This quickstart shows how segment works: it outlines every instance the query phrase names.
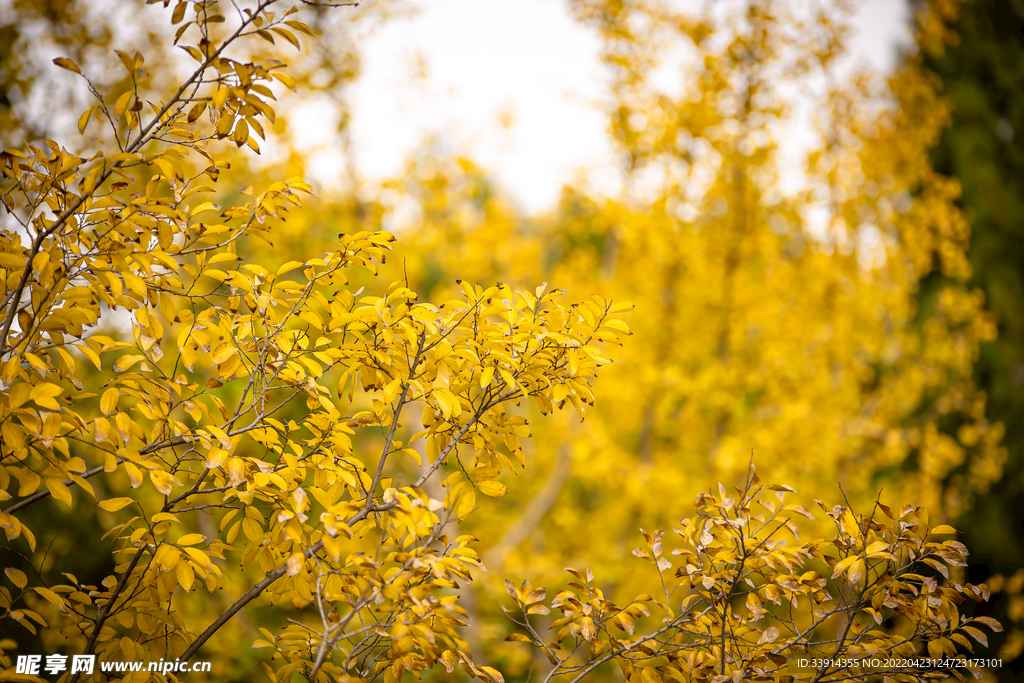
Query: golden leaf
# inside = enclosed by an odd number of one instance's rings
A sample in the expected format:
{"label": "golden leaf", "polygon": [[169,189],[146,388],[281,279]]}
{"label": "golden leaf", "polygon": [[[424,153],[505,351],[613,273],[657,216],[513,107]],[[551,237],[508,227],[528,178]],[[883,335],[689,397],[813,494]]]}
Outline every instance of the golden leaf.
{"label": "golden leaf", "polygon": [[67,612],[64,600],[58,595],[50,589],[40,586],[36,586],[31,589],[56,607],[62,612]]}
{"label": "golden leaf", "polygon": [[81,75],[81,71],[77,63],[70,59],[64,57],[61,57],[53,59],[53,63],[59,66],[75,73]]}
{"label": "golden leaf", "polygon": [[53,398],[63,393],[63,389],[57,385],[49,383],[42,383],[33,387],[31,391],[31,397],[34,402],[43,407],[52,410],[59,410],[59,406]]}
{"label": "golden leaf", "polygon": [[143,483],[143,477],[141,472],[137,466],[129,462],[126,462],[122,464],[125,470],[128,475],[132,488],[137,488]]}
{"label": "golden leaf", "polygon": [[133,499],[126,497],[108,499],[100,502],[99,506],[103,509],[109,512],[116,512],[133,503]]}
{"label": "golden leaf", "polygon": [[80,134],[84,134],[84,131],[88,124],[90,120],[95,107],[90,107],[84,111],[80,117],[78,123],[78,129]]}
{"label": "golden leaf", "polygon": [[16,587],[23,588],[27,585],[27,578],[24,572],[14,568],[5,568],[4,572]]}
{"label": "golden leaf", "polygon": [[57,479],[47,478],[45,481],[47,488],[55,499],[61,501],[70,508],[73,508],[73,504],[71,492],[63,482]]}
{"label": "golden leaf", "polygon": [[476,503],[476,496],[474,491],[470,490],[459,502],[457,514],[459,521],[463,520],[474,510]]}
{"label": "golden leaf", "polygon": [[592,618],[588,617],[583,617],[579,624],[581,637],[590,642],[594,642],[596,638],[596,632],[597,634],[596,626]]}
{"label": "golden leaf", "polygon": [[176,566],[175,573],[178,584],[186,591],[190,591],[193,585],[195,577],[194,572],[187,562],[181,560]]}
{"label": "golden leaf", "polygon": [[780,636],[779,630],[773,626],[769,626],[762,634],[758,641],[758,645],[774,642]]}
{"label": "golden leaf", "polygon": [[482,481],[477,483],[477,489],[487,496],[496,497],[504,496],[507,491],[507,487],[502,483],[495,481]]}
{"label": "golden leaf", "polygon": [[106,390],[103,394],[100,401],[100,408],[104,415],[109,416],[113,414],[116,410],[120,394],[119,389],[112,387]]}

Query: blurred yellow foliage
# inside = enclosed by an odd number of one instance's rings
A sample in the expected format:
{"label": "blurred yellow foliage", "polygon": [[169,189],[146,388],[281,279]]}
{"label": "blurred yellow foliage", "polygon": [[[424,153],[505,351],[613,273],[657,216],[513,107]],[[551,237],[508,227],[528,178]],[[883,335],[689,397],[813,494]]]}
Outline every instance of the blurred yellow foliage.
{"label": "blurred yellow foliage", "polygon": [[[969,225],[957,205],[958,184],[933,172],[927,153],[949,116],[935,81],[913,55],[889,78],[854,71],[841,61],[847,37],[845,4],[791,9],[781,2],[717,3],[704,15],[673,11],[664,3],[592,1],[573,3],[580,19],[598,31],[611,75],[610,128],[620,146],[624,183],[623,195],[610,199],[581,187],[566,187],[558,209],[541,218],[522,218],[472,162],[426,150],[385,193],[383,222],[417,245],[403,268],[419,286],[444,292],[454,274],[479,280],[547,281],[571,291],[592,291],[637,302],[629,321],[633,334],[603,375],[586,425],[538,424],[530,461],[543,472],[513,489],[501,514],[467,521],[467,528],[491,546],[483,555],[493,574],[551,581],[565,565],[586,563],[625,598],[637,571],[621,561],[638,526],[665,528],[679,518],[681,506],[716,481],[739,481],[751,456],[775,477],[824,496],[840,481],[851,500],[864,505],[882,489],[895,500],[914,501],[951,520],[1003,474],[1002,426],[985,419],[985,397],[970,380],[979,344],[996,333],[980,292],[966,287]],[[484,625],[481,640],[497,638],[502,630]],[[917,31],[930,31],[929,13],[921,13]]]}
{"label": "blurred yellow foliage", "polygon": [[[80,142],[28,144],[66,122],[33,119],[28,96],[3,113],[2,336],[2,525],[14,556],[0,609],[51,650],[98,652],[103,659],[191,656],[208,641],[214,676],[265,668],[273,679],[391,680],[435,666],[501,682],[502,673],[524,677],[541,654],[502,644],[512,626],[493,604],[508,577],[555,582],[565,566],[589,566],[605,587],[557,598],[567,635],[597,651],[602,618],[633,636],[631,602],[647,583],[643,562],[626,562],[637,528],[671,529],[695,499],[721,535],[708,586],[693,571],[685,578],[723,618],[700,627],[721,636],[730,596],[707,594],[736,564],[725,494],[707,498],[710,485],[749,483],[751,451],[761,470],[816,497],[831,499],[841,481],[848,509],[869,509],[878,493],[951,519],[1003,473],[1002,426],[985,420],[985,397],[970,380],[978,345],[996,332],[980,294],[966,287],[969,225],[956,204],[958,185],[932,171],[927,153],[949,116],[933,80],[913,55],[889,78],[851,71],[843,61],[848,3],[806,7],[765,0],[713,3],[702,15],[654,0],[575,0],[571,9],[599,36],[610,82],[607,114],[621,164],[622,192],[609,198],[579,183],[546,216],[524,217],[472,160],[427,147],[391,182],[318,197],[299,176],[308,161],[285,145],[286,182],[246,153],[288,139],[289,90],[332,96],[344,108],[344,87],[358,72],[357,51],[304,37],[340,29],[323,6],[292,15],[290,3],[259,0],[239,9],[191,0],[148,9],[146,29],[106,72],[89,67],[119,36],[115,22],[97,23],[100,36],[62,28],[88,22],[84,7],[17,4],[19,28],[49,22],[68,56],[55,60],[95,98],[75,116]],[[875,579],[873,598],[893,586],[876,543],[888,532],[857,520],[861,544],[813,540],[790,554],[835,569],[805,580],[806,595],[819,606],[844,572]],[[37,510],[61,503],[117,555],[78,581],[75,544],[64,537],[44,565],[43,537],[61,535]],[[921,636],[941,655],[958,651],[956,598],[944,591]],[[16,55],[4,91],[31,93],[44,79],[27,55]],[[921,45],[942,45],[935,16],[957,4],[932,2],[917,17]],[[726,674],[721,648],[688,665],[697,680]],[[827,507],[806,529],[821,536],[845,516]],[[619,662],[629,680],[659,681],[654,667]],[[924,525],[895,541],[891,555],[925,543]],[[780,648],[753,647],[759,666],[781,654]],[[524,607],[537,602],[525,586],[510,592]],[[564,305],[562,289],[591,299]],[[686,524],[683,539],[709,548]],[[248,647],[274,652],[272,666]],[[648,557],[662,571],[650,533]]]}

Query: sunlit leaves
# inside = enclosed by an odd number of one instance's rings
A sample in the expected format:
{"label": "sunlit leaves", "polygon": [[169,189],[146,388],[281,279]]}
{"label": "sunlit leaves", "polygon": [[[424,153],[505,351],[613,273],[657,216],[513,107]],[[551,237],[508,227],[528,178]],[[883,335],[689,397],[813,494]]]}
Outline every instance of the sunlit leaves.
{"label": "sunlit leaves", "polygon": [[[994,330],[980,300],[961,282],[950,282],[933,306],[916,303],[928,273],[944,267],[961,274],[967,230],[949,181],[930,171],[927,149],[943,123],[945,106],[911,59],[889,84],[869,75],[853,80],[836,68],[848,16],[823,4],[819,22],[799,23],[786,3],[622,3],[586,0],[569,5],[598,38],[612,84],[606,111],[627,176],[626,193],[610,198],[573,183],[550,213],[527,221],[474,161],[427,148],[381,196],[386,222],[402,223],[419,248],[407,265],[411,281],[450,297],[449,284],[437,275],[470,273],[481,282],[528,277],[577,291],[607,292],[631,300],[597,330],[633,331],[596,388],[597,403],[582,430],[536,424],[537,448],[524,454],[547,471],[511,487],[508,514],[467,518],[472,533],[498,539],[487,563],[547,580],[581,556],[622,593],[631,590],[639,570],[622,560],[621,548],[635,525],[669,527],[677,502],[705,489],[708,475],[734,482],[743,476],[752,447],[791,486],[812,499],[841,481],[850,504],[865,512],[881,476],[888,496],[928,506],[936,523],[951,519],[1001,474],[1002,428],[987,421],[984,396],[971,383],[971,360]],[[821,535],[834,522],[806,499],[776,535],[796,544]],[[833,581],[846,586],[864,583],[892,548],[866,544]],[[787,130],[808,131],[807,172]],[[850,542],[864,541],[856,519],[846,518],[840,533]],[[477,380],[482,389],[506,378],[486,367]],[[554,387],[550,399],[569,403],[569,383]],[[568,452],[571,474],[551,465]],[[818,572],[832,582],[833,566]],[[815,116],[805,121],[808,99]]]}
{"label": "sunlit leaves", "polygon": [[[617,542],[604,542],[656,510],[660,526],[703,471],[740,472],[749,445],[777,453],[779,465],[830,482],[839,468],[855,462],[853,498],[857,504],[875,465],[903,463],[911,450],[928,466],[924,496],[937,496],[934,473],[956,472],[972,448],[983,456],[969,474],[981,483],[997,471],[997,433],[964,377],[987,324],[978,300],[954,287],[936,301],[937,323],[918,331],[907,306],[918,281],[938,252],[943,269],[960,272],[965,225],[953,209],[953,187],[921,171],[918,140],[875,135],[858,116],[838,121],[846,135],[811,165],[834,204],[835,228],[816,243],[802,211],[810,198],[777,198],[770,46],[799,33],[759,10],[705,42],[715,27],[689,20],[671,26],[703,53],[698,85],[679,99],[649,97],[650,46],[630,15],[668,27],[669,15],[657,16],[655,3],[575,3],[586,20],[609,29],[601,34],[616,71],[612,124],[632,170],[661,157],[674,169],[695,169],[656,198],[600,202],[569,191],[556,216],[517,234],[517,221],[468,170],[455,181],[435,173],[421,199],[432,230],[407,231],[413,285],[406,274],[364,289],[394,247],[376,219],[336,221],[343,235],[299,255],[276,249],[253,259],[252,238],[280,245],[281,228],[301,232],[311,224],[300,203],[313,189],[299,178],[241,177],[228,166],[225,145],[257,151],[278,114],[275,96],[302,85],[279,60],[245,53],[246,40],[298,48],[310,29],[282,2],[217,9],[218,3],[174,2],[164,10],[195,76],[158,92],[146,71],[166,66],[131,51],[110,56],[121,80],[83,112],[67,112],[82,132],[111,138],[106,149],[62,148],[56,141],[1,153],[4,207],[23,223],[18,236],[0,235],[5,297],[1,401],[4,513],[0,516],[8,541],[36,549],[27,506],[67,506],[109,524],[115,571],[95,586],[49,586],[62,605],[38,593],[54,629],[96,635],[102,657],[187,655],[208,622],[268,576],[258,591],[295,620],[277,633],[261,630],[275,678],[377,678],[390,682],[433,666],[500,681],[498,671],[474,663],[463,641],[469,617],[457,594],[481,566],[473,537],[447,536],[460,520],[490,544],[509,527],[494,498],[543,485],[509,475],[563,447],[574,464],[561,511],[544,513],[520,543],[524,561],[561,567],[561,555],[616,553],[598,573],[635,593]],[[725,489],[700,499],[697,518],[679,526],[678,553],[656,532],[635,552],[655,586],[619,609],[586,574],[548,604],[543,589],[519,588],[526,618],[560,612],[553,634],[518,635],[535,643],[553,665],[569,655],[569,642],[598,657],[614,657],[629,680],[732,680],[778,671],[794,634],[780,618],[795,608],[802,627],[837,608],[836,591],[869,591],[871,600],[854,616],[864,653],[886,645],[868,628],[918,616],[946,634],[931,646],[941,653],[987,637],[975,623],[958,627],[949,586],[938,584],[966,563],[965,550],[911,506],[884,533],[845,504],[813,521],[836,526],[834,540],[801,541],[802,507],[765,496],[756,514]],[[521,291],[471,282],[550,280],[576,292],[614,292],[638,303],[593,299],[567,305],[564,293],[545,284]],[[524,446],[539,418],[559,411],[590,419],[577,433],[559,421],[536,452]],[[641,640],[664,617],[690,651],[655,659],[662,642]],[[877,226],[887,261],[864,266],[851,236]],[[739,540],[740,514],[777,516],[779,524]],[[923,137],[937,129],[927,99],[906,109]],[[937,429],[938,417],[958,409],[971,417],[955,439]],[[884,575],[913,545],[920,561],[913,574]],[[758,83],[746,119],[732,91],[739,82]],[[538,502],[558,497],[564,475],[557,464]],[[721,40],[733,28],[765,28],[749,40]],[[595,376],[614,379],[598,401]],[[19,589],[40,577],[8,574]],[[785,49],[806,63],[806,42]]]}
{"label": "sunlit leaves", "polygon": [[[516,608],[505,612],[522,633],[512,634],[509,641],[532,643],[547,655],[556,674],[588,675],[614,656],[631,681],[637,674],[683,681],[739,681],[752,671],[768,680],[789,680],[796,675],[843,678],[882,673],[888,668],[879,658],[886,653],[906,659],[893,671],[906,681],[920,681],[948,676],[925,662],[913,662],[914,654],[925,650],[935,659],[974,653],[968,638],[986,647],[989,638],[979,625],[1000,632],[999,622],[988,617],[962,618],[958,606],[966,600],[988,600],[988,588],[933,578],[924,566],[957,566],[968,553],[962,545],[930,543],[925,511],[912,506],[902,518],[862,516],[839,504],[829,511],[837,536],[789,544],[777,532],[801,512],[769,503],[765,498],[793,491],[789,486],[763,485],[751,471],[746,486],[729,495],[721,484],[718,496],[703,494],[696,500],[696,516],[679,521],[673,542],[661,531],[643,534],[646,544],[632,553],[656,567],[651,585],[662,600],[643,593],[621,608],[604,594],[593,574],[569,570],[575,579],[540,611],[547,593],[505,581]],[[541,621],[531,617],[553,611],[561,614],[550,626],[558,631],[554,642],[545,644],[541,638]],[[674,577],[665,575],[659,561],[667,543],[678,546],[671,552],[682,562]],[[849,527],[848,519],[857,519],[857,535]],[[565,652],[583,652],[570,661]],[[656,605],[654,617],[646,602]]]}
{"label": "sunlit leaves", "polygon": [[[3,269],[2,401],[4,511],[0,519],[8,540],[35,549],[35,536],[19,519],[26,507],[59,503],[110,524],[103,542],[114,544],[115,572],[94,586],[32,585],[33,592],[62,613],[63,627],[90,636],[89,649],[105,657],[142,658],[158,636],[176,657],[190,658],[206,639],[201,621],[183,619],[169,606],[187,593],[215,591],[226,584],[225,553],[235,553],[241,581],[250,567],[282,581],[260,583],[237,607],[268,591],[323,627],[296,659],[301,640],[291,626],[262,642],[274,646],[284,679],[302,665],[338,677],[339,663],[313,654],[368,644],[357,664],[364,677],[386,670],[385,680],[439,663],[500,683],[498,670],[474,665],[456,631],[466,615],[449,591],[482,565],[469,537],[448,538],[444,525],[469,517],[484,501],[507,493],[501,475],[524,464],[521,442],[531,433],[517,406],[532,402],[547,412],[570,404],[582,416],[593,400],[590,384],[607,357],[596,345],[627,331],[607,321],[610,302],[561,303],[562,292],[462,285],[463,297],[435,307],[398,282],[372,296],[346,287],[350,277],[377,272],[396,240],[384,230],[343,232],[328,251],[284,263],[257,264],[245,255],[248,237],[271,242],[270,235],[313,189],[299,177],[246,186],[239,197],[214,187],[229,168],[215,139],[256,150],[275,117],[273,84],[298,85],[278,59],[238,60],[239,47],[253,36],[301,47],[298,35],[313,33],[290,6],[274,1],[220,15],[216,3],[178,2],[168,16],[195,70],[169,92],[154,93],[144,54],[114,51],[128,78],[102,94],[88,81],[97,101],[77,118],[81,134],[95,118],[109,128],[111,145],[81,158],[53,141],[2,152],[3,206],[31,238],[0,234],[0,265]],[[472,473],[436,501],[422,488],[431,477],[465,469]],[[410,410],[422,412],[424,431],[410,439],[398,426]],[[407,476],[412,458],[423,468],[410,485],[392,486],[392,475]],[[7,575],[19,589],[30,584],[24,572],[12,569]],[[379,532],[378,554],[366,554],[365,536]],[[56,65],[87,76],[74,60],[57,58]],[[368,618],[379,624],[375,632],[356,628]],[[98,490],[115,493],[90,508]],[[216,534],[203,521],[214,514]],[[65,595],[81,607],[68,611]]]}
{"label": "sunlit leaves", "polygon": [[[115,53],[130,78],[79,117],[80,133],[96,116],[110,125],[116,146],[80,158],[54,143],[3,152],[4,202],[37,238],[28,245],[9,233],[0,234],[0,264],[6,289],[2,376],[3,482],[8,503],[0,519],[8,539],[35,550],[35,537],[19,518],[26,507],[60,504],[109,526],[101,543],[113,545],[115,571],[96,586],[37,585],[22,573],[7,573],[18,588],[28,587],[60,613],[61,627],[87,634],[102,658],[143,657],[152,638],[162,638],[176,658],[190,659],[218,627],[203,632],[216,615],[186,595],[253,585],[235,597],[235,610],[264,594],[291,605],[318,635],[290,626],[260,642],[274,650],[276,675],[286,678],[303,666],[313,679],[357,669],[364,678],[383,672],[387,681],[434,665],[501,682],[497,669],[475,665],[458,633],[467,615],[451,591],[483,567],[471,536],[448,537],[446,529],[509,491],[502,477],[524,466],[523,441],[532,435],[521,408],[532,404],[544,414],[570,406],[581,419],[594,401],[592,382],[609,357],[599,346],[629,332],[614,316],[624,305],[595,297],[568,305],[563,290],[524,290],[459,282],[461,296],[434,306],[400,281],[368,293],[348,287],[349,279],[377,274],[396,238],[384,230],[343,231],[329,249],[284,262],[256,263],[246,248],[251,236],[267,241],[313,189],[299,177],[251,186],[233,177],[228,186],[245,186],[238,197],[214,187],[229,168],[211,141],[220,138],[254,149],[273,118],[271,80],[294,86],[280,61],[238,62],[205,38],[185,47],[198,69],[174,92],[151,98],[143,54]],[[270,2],[241,16],[240,41],[246,26],[294,45],[310,28]],[[195,3],[182,2],[170,16],[183,40],[229,20]],[[448,478],[439,501],[426,492],[431,478]],[[422,432],[408,435],[400,422],[421,414]],[[347,670],[328,652],[360,653]],[[203,607],[185,620],[177,609],[185,603]]]}

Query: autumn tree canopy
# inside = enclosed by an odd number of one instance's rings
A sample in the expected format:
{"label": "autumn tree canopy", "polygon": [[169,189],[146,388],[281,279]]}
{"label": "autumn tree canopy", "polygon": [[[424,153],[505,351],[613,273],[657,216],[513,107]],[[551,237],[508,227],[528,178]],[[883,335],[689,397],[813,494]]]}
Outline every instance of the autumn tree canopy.
{"label": "autumn tree canopy", "polygon": [[[284,141],[297,94],[323,87],[344,107],[344,86],[357,72],[356,56],[332,52],[324,32],[358,18],[352,8],[273,0],[233,3],[184,0],[144,7],[135,49],[119,49],[117,23],[69,2],[66,15],[21,5],[18,27],[41,26],[65,55],[43,65],[31,52],[5,54],[0,249],[0,494],[6,582],[0,585],[0,676],[17,677],[18,654],[97,654],[99,661],[213,660],[211,678],[391,682],[407,676],[448,678],[666,681],[932,679],[992,666],[951,664],[1002,627],[970,605],[988,600],[988,589],[963,579],[969,553],[947,523],[1001,476],[1005,451],[971,375],[978,348],[996,329],[980,294],[968,286],[968,222],[956,204],[958,185],[934,171],[928,153],[949,116],[932,78],[915,56],[889,78],[845,74],[836,65],[846,39],[844,11],[826,3],[808,13],[760,0],[719,5],[703,14],[654,1],[579,0],[571,8],[600,38],[610,79],[606,113],[622,159],[622,197],[571,186],[547,216],[523,217],[470,159],[423,152],[399,179],[321,196],[298,175],[304,160],[285,153],[279,166],[253,163],[254,156]],[[44,121],[27,117],[33,97],[58,68],[77,84]],[[796,188],[786,177],[794,157],[783,141],[796,125],[815,131]],[[417,206],[414,222],[388,230],[397,197]],[[946,39],[925,7],[916,26],[920,41]],[[549,600],[540,583],[562,583],[566,565],[575,580]],[[664,91],[657,76],[674,63],[680,88]],[[923,303],[915,296],[932,272],[943,284]],[[804,84],[814,112],[792,97],[793,84]],[[61,680],[101,680],[106,674],[67,673]],[[166,678],[141,671],[124,680]]]}

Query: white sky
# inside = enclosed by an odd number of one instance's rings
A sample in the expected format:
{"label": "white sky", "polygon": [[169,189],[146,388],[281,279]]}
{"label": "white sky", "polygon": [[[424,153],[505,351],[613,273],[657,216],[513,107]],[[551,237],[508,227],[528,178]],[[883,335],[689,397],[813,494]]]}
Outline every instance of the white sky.
{"label": "white sky", "polygon": [[[353,111],[352,132],[356,164],[367,180],[373,181],[400,174],[406,158],[433,134],[449,147],[465,152],[491,171],[506,192],[524,209],[532,214],[554,206],[563,185],[573,181],[584,168],[600,188],[615,175],[604,117],[597,104],[603,92],[598,40],[589,29],[575,22],[562,0],[410,0],[416,13],[388,21],[367,40],[363,54],[363,73],[352,94]],[[852,49],[853,59],[887,71],[894,63],[898,43],[910,41],[907,26],[909,10],[904,0],[860,0]],[[307,149],[321,146],[327,112],[313,108],[305,113],[304,132],[296,142]],[[320,182],[329,182],[336,156],[326,149],[312,169]]]}

